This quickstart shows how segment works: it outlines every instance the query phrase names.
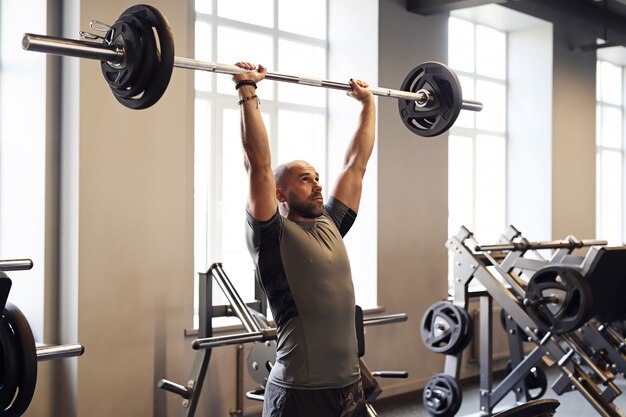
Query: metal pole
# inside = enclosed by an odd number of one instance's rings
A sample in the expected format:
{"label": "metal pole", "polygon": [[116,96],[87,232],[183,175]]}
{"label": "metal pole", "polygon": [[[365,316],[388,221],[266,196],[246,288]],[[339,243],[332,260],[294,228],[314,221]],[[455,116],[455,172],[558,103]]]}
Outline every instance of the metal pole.
{"label": "metal pole", "polygon": [[253,333],[244,333],[201,339],[197,339],[192,342],[192,347],[194,350],[214,348],[217,347],[237,344],[269,340],[268,336],[265,333],[259,332]]}
{"label": "metal pole", "polygon": [[496,251],[523,251],[530,250],[553,249],[571,249],[592,246],[604,246],[609,243],[605,240],[583,240],[579,242],[574,242],[567,240],[556,240],[558,241],[536,242],[526,242],[501,244],[485,245],[477,245],[474,249],[479,252]]}
{"label": "metal pole", "polygon": [[37,347],[37,361],[39,362],[63,358],[81,356],[84,352],[84,346],[77,344],[73,345],[65,345],[47,346]]}
{"label": "metal pole", "polygon": [[30,270],[33,266],[32,260],[28,259],[17,259],[15,260],[0,260],[0,271],[5,271],[26,270]]}
{"label": "metal pole", "polygon": [[[22,45],[25,50],[41,52],[52,54],[105,61],[115,65],[120,64],[124,59],[124,50],[120,46],[99,44],[94,42],[68,39],[56,37],[26,33],[23,38]],[[267,72],[266,79],[282,82],[286,82],[346,91],[352,90],[350,84],[310,77],[289,75],[279,73]],[[250,71],[232,65],[207,62],[181,57],[174,57],[174,67],[186,69],[198,70],[233,75]],[[377,87],[368,87],[372,94],[379,96],[416,101],[420,106],[428,103],[429,95],[425,90],[414,92]],[[463,100],[461,108],[465,110],[476,111],[481,111],[483,107],[482,103],[474,100]]]}
{"label": "metal pole", "polygon": [[400,313],[396,314],[387,315],[372,317],[363,319],[363,326],[372,326],[389,324],[393,323],[406,322],[407,320],[407,315],[404,313]]}
{"label": "metal pole", "polygon": [[231,305],[236,314],[248,332],[260,332],[260,328],[250,312],[247,306],[241,298],[233,285],[226,275],[220,263],[213,265],[211,272],[213,276]]}

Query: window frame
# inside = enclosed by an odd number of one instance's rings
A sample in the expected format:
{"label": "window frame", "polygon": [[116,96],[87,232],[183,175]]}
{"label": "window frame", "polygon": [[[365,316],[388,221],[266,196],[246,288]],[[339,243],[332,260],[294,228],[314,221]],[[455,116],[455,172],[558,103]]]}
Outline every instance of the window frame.
{"label": "window frame", "polygon": [[[208,136],[212,165],[207,169],[211,176],[208,182],[207,202],[203,216],[207,226],[202,240],[206,243],[204,261],[198,261],[198,236],[194,236],[194,267],[195,271],[194,280],[194,329],[198,326],[198,272],[205,272],[211,264],[221,258],[220,247],[222,243],[221,216],[215,208],[215,203],[220,201],[219,197],[223,170],[221,158],[216,156],[222,153],[221,142],[224,134],[223,117],[225,111],[239,110],[236,99],[235,90],[227,93],[219,91],[217,80],[225,75],[209,73],[209,91],[198,90],[194,84],[196,104],[199,99],[210,106],[209,134],[195,131],[195,144],[201,134]],[[218,31],[221,26],[272,37],[273,58],[271,62],[263,62],[269,69],[278,68],[279,54],[278,46],[281,40],[296,42],[323,48],[326,56],[326,62],[324,68],[324,78],[328,72],[329,44],[327,33],[325,40],[283,31],[278,29],[278,0],[274,0],[274,23],[272,27],[259,26],[222,17],[217,14],[217,0],[212,0],[212,14],[196,12],[194,23],[201,22],[209,25],[211,41],[210,50],[210,61],[216,62],[218,53]],[[328,125],[328,92],[324,90],[324,106],[279,101],[279,86],[277,82],[268,82],[263,85],[265,98],[261,98],[264,113],[268,114],[269,122],[268,130],[271,152],[275,159],[278,154],[278,127],[279,111],[293,111],[322,116],[325,121],[325,148],[323,152],[326,163],[324,168],[320,174],[323,179],[328,179],[329,168]],[[213,292],[214,296],[213,305],[225,304],[225,300],[220,290],[216,286]],[[238,290],[245,300],[245,292],[254,294],[253,276],[251,270],[249,291]],[[228,326],[238,321],[219,319],[217,326]],[[198,233],[196,223],[199,213],[194,213],[194,235]],[[241,165],[231,168],[244,170],[242,161]],[[324,192],[328,193],[332,187],[326,185]],[[328,1],[326,1],[326,18],[328,18]],[[235,286],[239,286],[236,281],[229,275]],[[228,275],[228,265],[223,266]],[[195,211],[199,209],[194,200]],[[252,262],[248,253],[244,255]],[[243,205],[240,212],[245,213]],[[194,40],[196,38],[194,25]]]}
{"label": "window frame", "polygon": [[[608,239],[610,244],[614,244],[621,245],[625,244],[626,228],[625,205],[626,155],[626,149],[624,136],[626,135],[626,120],[625,97],[624,90],[626,83],[626,69],[623,65],[611,62],[598,56],[596,66],[597,73],[596,82],[597,93],[596,96],[596,149],[596,236],[600,239]],[[607,220],[603,218],[603,155],[606,151],[618,155],[621,162],[621,172],[618,176],[620,179],[620,193],[619,200],[621,205],[617,221],[619,222],[619,241],[610,240],[608,236],[604,236],[604,224]],[[620,71],[622,88],[620,92],[620,103],[616,104],[603,100],[602,93],[602,73],[600,69],[603,63],[617,67]],[[610,109],[617,110],[621,116],[622,125],[620,141],[619,145],[615,146],[607,145],[603,143],[602,115],[604,109]]]}
{"label": "window frame", "polygon": [[[502,86],[504,90],[504,100],[506,105],[508,98],[508,31],[499,29],[458,16],[450,16],[450,19],[455,19],[469,23],[473,26],[473,66],[472,71],[452,68],[455,73],[461,78],[469,79],[472,84],[472,90],[478,101],[481,97],[476,94],[478,82],[482,81]],[[508,127],[506,114],[508,110],[508,105],[505,109],[505,118],[503,131],[494,131],[477,127],[477,114],[469,113],[464,117],[471,117],[473,121],[472,127],[455,125],[449,129],[449,147],[456,136],[471,140],[471,162],[469,162],[471,173],[469,173],[471,186],[471,200],[462,206],[471,209],[471,224],[463,224],[482,241],[486,238],[481,235],[482,230],[476,230],[478,215],[478,190],[488,185],[477,184],[477,153],[478,141],[481,136],[496,137],[501,139],[503,143],[503,169],[504,181],[502,214],[503,222],[501,230],[504,231],[507,221],[507,189],[506,178],[508,166],[507,154],[508,142]],[[477,51],[477,27],[485,27],[499,32],[504,35],[505,49],[505,59],[504,64],[505,78],[501,79],[480,74],[477,71],[479,57]],[[453,255],[448,253],[448,291],[452,296],[455,290],[453,272]],[[450,214],[451,201],[450,184],[457,179],[452,177],[451,172],[450,148],[449,150],[448,169],[448,180],[449,188],[448,201]],[[458,224],[452,225],[452,219],[449,214],[448,221],[448,235],[455,235],[462,225]],[[480,287],[479,282],[471,282],[470,287]],[[448,60],[452,61],[449,56]]]}

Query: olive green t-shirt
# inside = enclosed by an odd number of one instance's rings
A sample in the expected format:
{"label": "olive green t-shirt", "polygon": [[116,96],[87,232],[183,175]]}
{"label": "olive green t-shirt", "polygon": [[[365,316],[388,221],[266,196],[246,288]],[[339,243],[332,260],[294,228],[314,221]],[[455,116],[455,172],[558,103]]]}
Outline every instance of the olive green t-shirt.
{"label": "olive green t-shirt", "polygon": [[313,222],[295,222],[282,217],[278,212],[266,222],[259,222],[247,215],[247,243],[255,264],[257,276],[266,292],[277,328],[277,359],[270,373],[269,382],[288,388],[311,389],[340,388],[359,381],[358,350],[355,326],[355,298],[348,255],[342,239],[353,224],[356,214],[340,201],[331,197],[322,215]]}

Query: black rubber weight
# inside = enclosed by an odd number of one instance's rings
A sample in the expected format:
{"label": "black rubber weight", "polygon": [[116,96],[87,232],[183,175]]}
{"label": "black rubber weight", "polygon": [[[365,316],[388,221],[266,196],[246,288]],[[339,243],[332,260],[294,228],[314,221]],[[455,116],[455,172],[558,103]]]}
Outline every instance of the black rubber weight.
{"label": "black rubber weight", "polygon": [[0,318],[0,354],[2,359],[0,362],[1,369],[0,370],[0,415],[4,415],[4,411],[10,406],[14,399],[18,384],[18,366],[19,358],[12,330],[8,323],[4,318]]}
{"label": "black rubber weight", "polygon": [[[154,40],[155,47],[156,65],[146,84],[142,93],[134,97],[127,97],[126,91],[112,88],[112,92],[118,101],[126,107],[133,109],[145,109],[156,103],[164,93],[169,83],[174,66],[175,48],[173,36],[170,26],[166,18],[154,7],[147,5],[137,5],[131,7],[122,13],[120,20],[129,21],[128,16],[141,20],[141,31],[151,30],[155,33]],[[144,55],[150,50],[151,46],[143,45]],[[149,37],[145,37],[143,41],[147,41]],[[131,30],[128,36],[133,36]],[[144,60],[153,58],[148,58],[144,56]]]}
{"label": "black rubber weight", "polygon": [[10,303],[6,304],[3,318],[11,328],[13,339],[17,352],[17,364],[18,368],[17,387],[17,394],[12,404],[6,409],[0,413],[1,417],[17,417],[22,415],[29,406],[33,396],[36,384],[37,376],[37,358],[36,347],[32,331],[24,315],[17,307]]}

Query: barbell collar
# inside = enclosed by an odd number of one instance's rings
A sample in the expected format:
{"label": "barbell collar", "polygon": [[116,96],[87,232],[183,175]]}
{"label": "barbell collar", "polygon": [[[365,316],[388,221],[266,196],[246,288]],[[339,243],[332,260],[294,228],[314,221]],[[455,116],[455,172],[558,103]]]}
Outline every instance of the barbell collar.
{"label": "barbell collar", "polygon": [[40,362],[57,359],[64,358],[81,356],[84,352],[84,347],[79,344],[75,344],[71,345],[65,345],[45,346],[37,347],[37,361]]}
{"label": "barbell collar", "polygon": [[[24,50],[103,61],[115,66],[124,62],[124,48],[119,45],[108,45],[82,40],[75,40],[58,37],[25,33],[21,44]],[[182,57],[174,57],[174,67],[185,69],[197,70],[234,75],[249,72],[248,70],[232,65],[201,61]],[[272,72],[267,72],[265,78],[270,80],[347,91],[351,90],[350,84],[311,77],[290,75]],[[422,107],[428,104],[431,99],[424,91],[413,92],[379,87],[371,87],[367,88],[375,95],[415,101],[418,106]],[[483,104],[474,100],[463,100],[461,108],[467,110],[478,112],[482,110]]]}
{"label": "barbell collar", "polygon": [[0,271],[7,271],[26,270],[30,270],[33,266],[33,261],[29,259],[17,259],[15,260],[0,260]]}

